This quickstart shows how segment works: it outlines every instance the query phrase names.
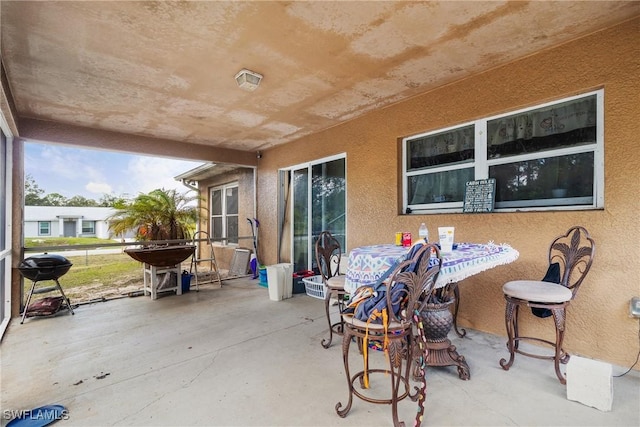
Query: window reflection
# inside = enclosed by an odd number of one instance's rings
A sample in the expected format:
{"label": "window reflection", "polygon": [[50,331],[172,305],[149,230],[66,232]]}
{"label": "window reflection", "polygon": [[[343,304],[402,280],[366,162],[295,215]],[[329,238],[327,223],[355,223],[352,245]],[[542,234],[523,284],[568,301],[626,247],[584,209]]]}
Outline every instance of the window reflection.
{"label": "window reflection", "polygon": [[562,103],[548,107],[487,121],[488,151],[488,158],[494,158],[529,153],[593,143],[596,141],[596,118],[597,114],[596,95],[585,98]]}
{"label": "window reflection", "polygon": [[451,130],[410,140],[408,142],[407,157],[407,168],[409,171],[429,167],[467,162],[474,160],[474,147],[475,143],[474,134],[474,125]]}
{"label": "window reflection", "polygon": [[466,168],[457,170],[440,172],[409,177],[408,183],[410,199],[409,204],[413,205],[439,203],[452,202],[460,202],[464,200],[465,183],[474,179],[474,172],[473,168]]}
{"label": "window reflection", "polygon": [[544,158],[498,165],[489,167],[489,176],[496,179],[496,202],[544,199],[551,199],[547,205],[557,204],[556,199],[586,197],[592,202],[594,183],[594,156],[593,152],[579,154]]}

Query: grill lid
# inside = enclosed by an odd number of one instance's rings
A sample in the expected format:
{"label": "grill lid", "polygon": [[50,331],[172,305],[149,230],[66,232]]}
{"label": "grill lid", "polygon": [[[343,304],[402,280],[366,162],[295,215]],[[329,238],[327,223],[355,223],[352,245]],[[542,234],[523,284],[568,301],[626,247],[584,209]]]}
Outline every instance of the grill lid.
{"label": "grill lid", "polygon": [[45,254],[31,256],[25,259],[19,264],[18,268],[22,275],[27,278],[35,281],[56,279],[67,273],[72,265],[72,263],[64,257],[60,255],[44,253]]}
{"label": "grill lid", "polygon": [[20,268],[26,268],[30,269],[35,268],[41,268],[54,267],[64,265],[71,265],[70,261],[61,255],[44,253],[39,255],[34,255],[25,259],[20,265]]}

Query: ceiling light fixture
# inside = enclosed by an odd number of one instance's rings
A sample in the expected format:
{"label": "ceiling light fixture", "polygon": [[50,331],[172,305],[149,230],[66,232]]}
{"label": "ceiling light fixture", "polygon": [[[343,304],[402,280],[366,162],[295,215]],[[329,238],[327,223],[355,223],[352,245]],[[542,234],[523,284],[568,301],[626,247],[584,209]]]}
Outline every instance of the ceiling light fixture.
{"label": "ceiling light fixture", "polygon": [[261,74],[245,69],[243,69],[236,74],[235,79],[239,87],[245,90],[250,91],[254,91],[259,85],[263,77]]}

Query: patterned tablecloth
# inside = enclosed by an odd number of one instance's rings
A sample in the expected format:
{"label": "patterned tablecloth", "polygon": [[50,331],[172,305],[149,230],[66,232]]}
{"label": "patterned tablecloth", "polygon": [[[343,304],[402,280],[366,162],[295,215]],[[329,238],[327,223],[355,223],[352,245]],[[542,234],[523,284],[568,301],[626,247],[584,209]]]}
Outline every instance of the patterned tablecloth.
{"label": "patterned tablecloth", "polygon": [[[458,243],[456,249],[449,253],[442,254],[443,260],[443,266],[436,283],[436,288],[442,288],[448,284],[458,282],[466,278],[486,270],[515,261],[520,253],[507,244],[496,245],[492,241],[486,244]],[[400,258],[405,256],[409,248],[387,244],[354,248],[350,251],[346,275],[345,288],[348,292],[352,292],[359,286],[373,284]]]}

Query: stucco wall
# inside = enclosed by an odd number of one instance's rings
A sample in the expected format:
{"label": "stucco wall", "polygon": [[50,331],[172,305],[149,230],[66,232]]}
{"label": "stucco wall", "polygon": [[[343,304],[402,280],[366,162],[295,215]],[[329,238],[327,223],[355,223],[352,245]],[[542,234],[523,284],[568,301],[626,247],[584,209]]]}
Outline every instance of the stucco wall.
{"label": "stucco wall", "polygon": [[[417,231],[420,223],[425,222],[433,233],[438,225],[456,226],[456,241],[508,243],[520,251],[520,258],[512,264],[496,268],[468,279],[460,284],[461,294],[460,325],[505,336],[504,301],[501,288],[505,281],[521,278],[541,278],[546,268],[547,249],[551,239],[575,224],[586,226],[596,241],[597,252],[593,267],[577,298],[569,307],[565,345],[569,352],[629,367],[634,362],[638,349],[638,321],[627,317],[630,297],[640,294],[640,260],[637,247],[640,236],[638,221],[640,181],[637,176],[640,165],[639,123],[640,111],[640,52],[637,36],[640,32],[640,19],[624,24],[447,86],[304,139],[266,151],[259,162],[258,187],[259,202],[258,215],[262,224],[260,249],[267,264],[276,262],[277,234],[277,169],[342,152],[347,152],[347,248],[392,241],[396,230]],[[401,188],[400,137],[452,125],[593,90],[604,87],[605,117],[605,206],[604,210],[472,214],[400,215]],[[521,321],[523,331],[553,336],[551,321],[528,316]]]}
{"label": "stucco wall", "polygon": [[[213,188],[226,184],[237,182],[239,194],[238,203],[238,230],[239,240],[238,245],[232,245],[226,246],[216,243],[213,245],[217,264],[220,269],[224,270],[228,270],[235,250],[237,247],[249,249],[253,251],[253,244],[251,228],[246,218],[254,218],[255,201],[254,188],[254,170],[249,168],[242,168],[237,170],[210,178],[199,182],[201,200],[200,229],[210,233],[210,211],[210,193]],[[208,258],[209,254],[206,245],[202,246],[201,258]]]}

